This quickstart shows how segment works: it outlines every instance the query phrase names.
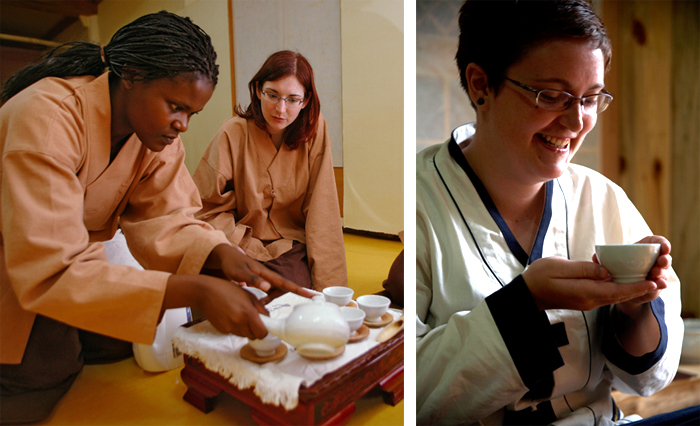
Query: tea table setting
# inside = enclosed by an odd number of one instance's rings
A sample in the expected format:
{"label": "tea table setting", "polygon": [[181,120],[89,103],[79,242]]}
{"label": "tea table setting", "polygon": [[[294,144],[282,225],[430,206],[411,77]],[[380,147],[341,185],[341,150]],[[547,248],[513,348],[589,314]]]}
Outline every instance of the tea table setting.
{"label": "tea table setting", "polygon": [[[379,384],[393,394],[394,402],[403,395],[403,312],[389,307],[389,298],[376,295],[363,295],[352,301],[352,289],[332,286],[310,300],[292,293],[287,293],[266,305],[270,317],[261,316],[268,331],[267,338],[254,341],[238,336],[221,334],[206,320],[179,328],[173,338],[173,346],[185,355],[185,368],[182,373],[183,380],[189,387],[184,399],[206,412],[212,409],[210,398],[223,391],[243,400],[252,399],[250,406],[262,404],[264,415],[277,411],[282,414],[291,411],[303,413],[293,421],[302,422],[332,424],[334,417],[351,415],[354,407],[351,399]],[[367,382],[362,390],[344,390],[341,384],[354,370]],[[323,413],[313,413],[316,402],[324,397],[326,393],[338,406]],[[365,369],[367,364],[376,364],[375,378],[370,380],[368,372],[359,374],[359,369]],[[266,297],[258,289],[248,289],[259,298]],[[308,397],[308,390],[314,390],[313,398]],[[326,405],[336,404],[326,401]]]}

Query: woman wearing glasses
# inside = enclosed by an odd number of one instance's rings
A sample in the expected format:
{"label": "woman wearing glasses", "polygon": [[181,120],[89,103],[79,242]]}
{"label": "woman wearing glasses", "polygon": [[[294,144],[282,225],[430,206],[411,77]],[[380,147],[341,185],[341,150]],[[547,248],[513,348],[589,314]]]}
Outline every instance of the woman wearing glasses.
{"label": "woman wearing glasses", "polygon": [[237,116],[226,121],[217,132],[203,156],[194,174],[194,179],[199,189],[203,205],[198,217],[224,232],[231,243],[240,247],[251,257],[263,262],[268,267],[300,285],[318,290],[331,286],[348,286],[343,237],[333,169],[331,147],[325,120],[320,112],[320,102],[314,84],[313,70],[303,55],[289,51],[280,51],[270,56],[249,83],[251,102],[247,108],[236,107]]}
{"label": "woman wearing glasses", "polygon": [[[604,75],[611,59],[610,43],[604,26],[585,0],[484,2],[467,0],[459,14],[461,33],[456,57],[462,84],[477,112],[477,122],[457,128],[448,142],[422,151],[417,157],[417,422],[429,424],[555,424],[596,425],[612,424],[620,415],[611,397],[611,387],[629,393],[648,395],[668,385],[678,366],[682,333],[678,280],[671,268],[670,245],[666,238],[654,235],[621,189],[595,171],[569,163],[613,97],[604,90]],[[650,242],[661,243],[661,256],[645,281],[632,284],[615,284],[593,256],[595,244]]]}

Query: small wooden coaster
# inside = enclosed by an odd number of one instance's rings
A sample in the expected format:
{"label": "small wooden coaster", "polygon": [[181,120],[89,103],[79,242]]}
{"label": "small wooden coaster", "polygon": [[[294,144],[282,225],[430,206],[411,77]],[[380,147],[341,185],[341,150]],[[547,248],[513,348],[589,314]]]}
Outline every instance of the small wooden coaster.
{"label": "small wooden coaster", "polygon": [[356,330],[355,334],[351,334],[351,335],[348,341],[351,343],[359,341],[365,339],[368,335],[369,337],[369,328],[365,325],[363,324],[360,328]]}
{"label": "small wooden coaster", "polygon": [[324,356],[320,356],[306,355],[299,352],[298,351],[299,355],[305,358],[315,360],[325,360],[332,359],[337,357],[343,353],[345,349],[345,345],[343,345],[335,349],[333,354],[328,355]]}
{"label": "small wooden coaster", "polygon": [[393,316],[390,312],[386,312],[386,313],[382,315],[380,319],[377,321],[369,321],[366,319],[362,322],[366,325],[373,328],[382,327],[388,324],[393,320]]}
{"label": "small wooden coaster", "polygon": [[358,304],[354,301],[351,300],[347,305],[344,306],[350,307],[359,308]]}
{"label": "small wooden coaster", "polygon": [[240,354],[243,359],[260,364],[275,361],[282,359],[286,355],[288,350],[286,345],[284,343],[280,343],[276,349],[274,354],[270,356],[266,357],[262,357],[258,356],[254,349],[248,344],[244,345],[240,350]]}

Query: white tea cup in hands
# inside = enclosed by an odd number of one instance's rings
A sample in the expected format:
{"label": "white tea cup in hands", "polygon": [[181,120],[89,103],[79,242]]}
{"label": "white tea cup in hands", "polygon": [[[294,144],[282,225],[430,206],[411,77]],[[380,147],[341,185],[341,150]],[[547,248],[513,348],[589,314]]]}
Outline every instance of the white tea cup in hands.
{"label": "white tea cup in hands", "polygon": [[595,248],[597,258],[601,265],[607,269],[615,283],[634,283],[645,280],[650,271],[656,263],[660,253],[661,244],[610,244],[608,245],[596,245]]}

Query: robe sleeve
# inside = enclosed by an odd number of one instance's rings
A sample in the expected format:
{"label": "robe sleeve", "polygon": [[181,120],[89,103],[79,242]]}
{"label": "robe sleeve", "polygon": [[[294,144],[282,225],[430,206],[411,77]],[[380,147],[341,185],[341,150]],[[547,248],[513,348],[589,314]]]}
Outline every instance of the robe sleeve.
{"label": "robe sleeve", "polygon": [[194,215],[201,207],[198,190],[184,164],[185,151],[181,141],[177,141],[175,146],[160,153],[150,165],[129,199],[129,203],[120,218],[120,224],[134,258],[147,269],[152,269],[181,274],[198,274],[213,248],[220,244],[230,244],[224,234],[202,221],[195,219]]}
{"label": "robe sleeve", "polygon": [[[223,232],[231,243],[245,248],[252,237],[252,230],[249,226],[238,223],[234,213],[238,206],[236,193],[233,186],[234,174],[233,166],[234,161],[231,149],[233,138],[246,138],[246,132],[240,124],[229,125],[224,124],[219,129],[205,151],[193,175],[193,179],[198,189],[202,204],[202,209],[195,215],[199,219],[205,221]],[[242,144],[246,141],[240,141],[235,144]]]}
{"label": "robe sleeve", "polygon": [[[433,289],[444,275],[440,270],[442,253],[428,216],[422,213],[418,196],[416,240],[417,265],[416,274],[416,349],[417,419],[419,424],[463,423],[468,424],[474,423],[521,399],[530,391],[547,392],[553,384],[552,372],[564,364],[557,348],[556,334],[544,313],[539,311],[521,275],[470,310],[457,312],[450,317],[447,323],[436,327],[430,325],[429,316]],[[465,277],[465,292],[469,287],[468,278]]]}
{"label": "robe sleeve", "polygon": [[[615,336],[610,313],[612,307],[603,307],[604,313],[602,351],[605,358],[606,366],[613,374],[613,387],[624,393],[644,396],[648,396],[662,389],[674,379],[679,364],[684,325],[681,318],[680,281],[675,272],[671,269],[667,288],[661,291],[660,296],[651,303],[652,311],[658,322],[660,331],[660,342],[653,352],[638,357],[628,354],[622,347]],[[613,206],[607,209],[606,214],[614,218],[620,234],[615,241],[610,241],[606,243],[635,243],[645,237],[654,235],[642,216],[620,187],[612,186],[615,203],[608,203]]]}
{"label": "robe sleeve", "polygon": [[86,131],[80,104],[72,97],[60,100],[37,96],[24,103],[14,103],[4,119],[4,146],[2,162],[2,225],[7,271],[13,290],[22,309],[49,317],[79,328],[126,340],[149,344],[153,341],[168,276],[164,272],[138,270],[125,266],[108,264],[102,242],[90,242],[88,232],[83,222],[83,204],[84,190],[76,174],[84,164]]}
{"label": "robe sleeve", "polygon": [[309,182],[307,191],[302,208],[306,219],[305,225],[307,253],[312,274],[312,280],[314,288],[319,291],[326,287],[335,286],[348,286],[346,261],[340,211],[333,168],[331,144],[325,120],[320,116],[316,138],[310,151],[309,165],[310,169]]}

